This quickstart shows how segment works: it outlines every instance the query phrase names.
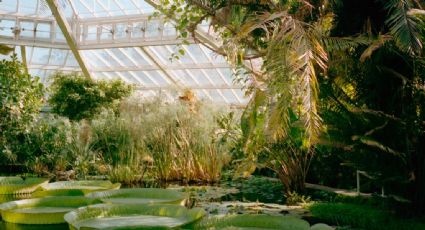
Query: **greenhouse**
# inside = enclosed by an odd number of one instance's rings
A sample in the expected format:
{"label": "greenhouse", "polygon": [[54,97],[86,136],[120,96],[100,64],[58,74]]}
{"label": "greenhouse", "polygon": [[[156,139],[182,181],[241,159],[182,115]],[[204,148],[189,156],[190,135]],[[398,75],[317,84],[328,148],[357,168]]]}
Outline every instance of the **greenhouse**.
{"label": "greenhouse", "polygon": [[425,1],[419,0],[68,0],[0,0],[0,230],[69,229],[192,229],[210,230],[227,229],[347,230],[364,229],[408,230],[425,229],[425,12]]}

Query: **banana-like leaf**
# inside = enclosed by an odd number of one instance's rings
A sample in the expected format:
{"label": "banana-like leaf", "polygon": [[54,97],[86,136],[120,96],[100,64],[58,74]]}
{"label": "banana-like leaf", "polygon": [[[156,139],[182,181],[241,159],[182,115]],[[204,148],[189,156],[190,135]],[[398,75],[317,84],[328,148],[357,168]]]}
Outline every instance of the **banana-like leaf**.
{"label": "banana-like leaf", "polygon": [[185,194],[174,190],[153,188],[130,188],[128,189],[112,190],[97,192],[90,193],[86,195],[88,197],[101,199],[104,203],[129,204],[137,204],[158,203],[179,204],[183,204],[186,198]]}
{"label": "banana-like leaf", "polygon": [[40,186],[48,183],[48,179],[44,178],[26,178],[24,179],[20,177],[0,177],[0,194],[4,195],[9,194],[22,194],[31,193],[33,192]]}
{"label": "banana-like leaf", "polygon": [[84,197],[51,197],[30,199],[8,202],[0,205],[1,218],[6,222],[21,224],[56,224],[65,223],[64,216],[66,213],[83,206],[101,203],[101,200]]}
{"label": "banana-like leaf", "polygon": [[81,208],[66,214],[65,219],[70,226],[70,230],[106,229],[110,230],[121,229],[173,229],[190,224],[200,219],[205,215],[205,211],[199,208],[191,209],[190,210],[178,205],[162,204],[147,204],[143,205],[137,204],[99,204]]}
{"label": "banana-like leaf", "polygon": [[312,229],[321,230],[326,230],[333,229],[328,226],[324,224],[315,225],[311,229],[308,222],[299,218],[290,216],[280,216],[262,215],[245,214],[241,215],[235,215],[227,216],[219,218],[214,218],[206,219],[199,224],[198,229],[231,230],[252,230],[256,229],[273,230],[308,230]]}
{"label": "banana-like leaf", "polygon": [[88,181],[62,181],[46,184],[41,186],[41,190],[34,193],[35,197],[52,196],[74,195],[86,194],[92,192],[105,190],[118,189],[120,188],[121,184],[119,183],[114,184],[109,181],[95,181],[97,180],[92,181],[86,180]]}

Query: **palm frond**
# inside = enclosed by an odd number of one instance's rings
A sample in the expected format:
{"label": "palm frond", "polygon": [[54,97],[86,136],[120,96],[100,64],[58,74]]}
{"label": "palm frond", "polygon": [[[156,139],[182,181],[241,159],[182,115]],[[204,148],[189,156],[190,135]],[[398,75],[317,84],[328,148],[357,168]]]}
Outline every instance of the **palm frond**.
{"label": "palm frond", "polygon": [[409,12],[411,9],[411,3],[407,0],[389,0],[385,6],[389,12],[389,16],[386,21],[386,23],[390,29],[390,33],[393,37],[399,47],[403,50],[413,55],[420,54],[422,50],[423,45],[420,37],[418,24],[420,20],[419,18],[414,16]]}
{"label": "palm frond", "polygon": [[370,44],[370,45],[362,54],[360,58],[360,61],[363,62],[367,59],[370,58],[374,51],[375,51],[380,48],[393,38],[390,37],[392,36],[384,35],[379,35],[377,39]]}

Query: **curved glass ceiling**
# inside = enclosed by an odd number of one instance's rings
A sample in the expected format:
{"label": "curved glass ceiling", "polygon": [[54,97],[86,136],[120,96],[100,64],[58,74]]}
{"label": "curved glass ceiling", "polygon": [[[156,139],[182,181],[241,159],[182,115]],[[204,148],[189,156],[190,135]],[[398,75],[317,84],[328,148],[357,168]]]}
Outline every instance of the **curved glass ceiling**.
{"label": "curved glass ceiling", "polygon": [[[40,77],[43,83],[49,84],[49,76],[57,72],[81,72],[95,79],[120,79],[131,84],[135,84],[139,94],[143,97],[148,97],[160,94],[172,99],[177,97],[172,93],[180,89],[192,89],[200,99],[240,106],[246,105],[248,99],[244,94],[242,86],[234,83],[231,68],[223,57],[215,54],[202,44],[197,44],[189,38],[189,45],[179,45],[182,41],[177,38],[178,34],[172,22],[164,21],[161,17],[149,18],[155,10],[156,1],[152,0],[0,0],[0,44],[14,45],[16,54],[25,62],[30,73]],[[217,40],[208,30],[207,24],[199,27],[197,32],[203,35],[205,42],[214,44]],[[180,48],[186,53],[178,59],[170,59],[173,53],[177,53]]]}

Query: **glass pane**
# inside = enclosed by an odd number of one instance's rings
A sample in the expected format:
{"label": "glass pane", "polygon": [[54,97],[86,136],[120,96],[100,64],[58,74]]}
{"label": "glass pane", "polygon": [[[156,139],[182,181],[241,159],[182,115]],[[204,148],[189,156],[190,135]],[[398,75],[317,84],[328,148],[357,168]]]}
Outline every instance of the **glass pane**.
{"label": "glass pane", "polygon": [[19,13],[27,15],[36,14],[37,5],[37,1],[32,0],[32,1],[25,0],[23,1],[19,1]]}
{"label": "glass pane", "polygon": [[57,24],[55,27],[55,39],[59,41],[65,41],[65,38],[59,26]]}
{"label": "glass pane", "polygon": [[16,12],[17,2],[17,0],[4,0],[0,1],[0,8],[2,11],[11,12]]}
{"label": "glass pane", "polygon": [[140,23],[134,23],[132,29],[132,37],[136,38],[140,38],[144,37],[145,32],[144,32],[146,27],[144,22]]}
{"label": "glass pane", "polygon": [[101,25],[101,30],[100,39],[103,40],[112,40],[113,36],[113,26],[111,25]]}
{"label": "glass pane", "polygon": [[70,51],[68,51],[69,55],[68,53],[67,63],[66,61],[66,66],[77,67],[79,67],[79,65],[74,56],[72,52]]}
{"label": "glass pane", "polygon": [[46,23],[39,23],[37,24],[36,33],[36,37],[39,38],[50,38],[51,32],[51,28],[50,24]]}
{"label": "glass pane", "polygon": [[50,49],[46,48],[34,47],[32,51],[32,54],[31,63],[36,64],[43,64],[43,65],[48,63],[49,59]]}
{"label": "glass pane", "polygon": [[127,24],[125,23],[120,23],[116,25],[115,34],[115,39],[120,39],[127,38],[128,30]]}
{"label": "glass pane", "polygon": [[145,37],[147,38],[158,37],[160,34],[160,22],[157,20],[149,20],[147,24],[146,33]]}
{"label": "glass pane", "polygon": [[49,64],[52,65],[64,65],[64,63],[68,53],[66,50],[52,49],[52,52],[51,52]]}
{"label": "glass pane", "polygon": [[21,29],[20,36],[21,37],[25,37],[30,38],[34,37],[34,23],[32,22],[21,21],[20,24]]}
{"label": "glass pane", "polygon": [[13,20],[0,20],[0,36],[3,36],[14,37],[14,33],[15,23],[17,23]]}

